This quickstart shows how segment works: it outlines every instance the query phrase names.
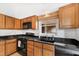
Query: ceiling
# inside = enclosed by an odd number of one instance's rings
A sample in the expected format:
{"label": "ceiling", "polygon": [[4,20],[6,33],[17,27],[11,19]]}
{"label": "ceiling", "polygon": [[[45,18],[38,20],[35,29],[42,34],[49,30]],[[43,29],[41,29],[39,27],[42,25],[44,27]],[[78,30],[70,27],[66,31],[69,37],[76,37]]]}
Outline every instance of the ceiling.
{"label": "ceiling", "polygon": [[70,4],[68,3],[0,3],[0,13],[1,13],[11,16],[21,19],[22,18],[28,17],[34,15],[41,15],[45,13],[46,12],[51,13],[49,12],[53,12],[57,10],[58,10],[58,8],[67,4]]}

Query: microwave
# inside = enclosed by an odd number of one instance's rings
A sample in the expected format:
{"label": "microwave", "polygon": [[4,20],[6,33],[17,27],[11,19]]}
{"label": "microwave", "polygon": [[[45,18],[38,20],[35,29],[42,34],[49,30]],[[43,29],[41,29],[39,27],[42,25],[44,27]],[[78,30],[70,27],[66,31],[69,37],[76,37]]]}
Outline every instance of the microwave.
{"label": "microwave", "polygon": [[32,22],[25,22],[27,23],[23,23],[23,29],[32,29]]}

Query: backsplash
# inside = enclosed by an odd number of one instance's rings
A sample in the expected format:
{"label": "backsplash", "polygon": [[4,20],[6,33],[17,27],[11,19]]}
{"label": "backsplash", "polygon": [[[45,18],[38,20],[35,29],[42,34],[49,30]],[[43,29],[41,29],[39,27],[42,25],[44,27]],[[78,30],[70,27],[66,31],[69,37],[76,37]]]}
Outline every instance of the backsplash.
{"label": "backsplash", "polygon": [[24,33],[20,30],[6,30],[2,29],[4,30],[0,30],[0,36],[12,35],[21,34],[22,34]]}
{"label": "backsplash", "polygon": [[[56,37],[69,38],[71,38],[79,40],[79,29],[57,29],[57,33],[53,36]],[[0,36],[11,35],[21,34],[25,34],[27,32],[31,33],[29,32],[34,33],[35,33],[36,36],[42,35],[46,35],[44,34],[40,34],[38,30],[33,30],[29,29],[31,30],[0,30]],[[50,33],[49,35],[51,35]],[[53,34],[53,33],[52,32],[52,34]]]}
{"label": "backsplash", "polygon": [[64,32],[65,38],[73,38],[79,40],[79,29],[65,29]]}
{"label": "backsplash", "polygon": [[4,29],[2,30],[0,30],[0,36],[13,35],[21,34],[25,34],[29,32],[30,33],[35,33],[36,34],[37,33],[36,30],[11,30],[5,29],[7,30]]}

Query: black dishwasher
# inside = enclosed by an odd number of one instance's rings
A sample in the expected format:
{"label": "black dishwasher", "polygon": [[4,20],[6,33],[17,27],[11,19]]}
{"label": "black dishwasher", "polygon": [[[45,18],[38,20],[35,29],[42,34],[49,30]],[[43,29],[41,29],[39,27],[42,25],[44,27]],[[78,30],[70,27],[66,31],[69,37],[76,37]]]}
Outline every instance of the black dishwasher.
{"label": "black dishwasher", "polygon": [[27,41],[26,37],[20,36],[18,39],[18,47],[17,48],[20,54],[22,55],[26,55],[27,42]]}

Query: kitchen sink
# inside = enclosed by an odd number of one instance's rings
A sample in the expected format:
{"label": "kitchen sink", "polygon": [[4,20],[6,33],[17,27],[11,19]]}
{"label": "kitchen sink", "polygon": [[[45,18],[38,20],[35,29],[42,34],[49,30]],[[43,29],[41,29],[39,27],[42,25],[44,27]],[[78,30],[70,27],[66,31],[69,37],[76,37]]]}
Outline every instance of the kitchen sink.
{"label": "kitchen sink", "polygon": [[53,44],[54,40],[53,37],[43,37],[39,39],[42,41],[48,42],[52,42]]}

